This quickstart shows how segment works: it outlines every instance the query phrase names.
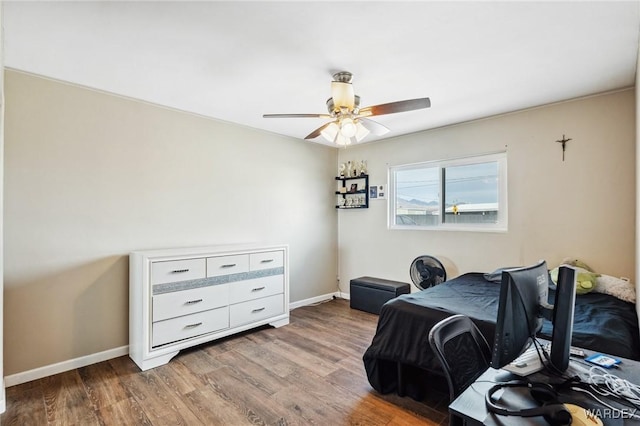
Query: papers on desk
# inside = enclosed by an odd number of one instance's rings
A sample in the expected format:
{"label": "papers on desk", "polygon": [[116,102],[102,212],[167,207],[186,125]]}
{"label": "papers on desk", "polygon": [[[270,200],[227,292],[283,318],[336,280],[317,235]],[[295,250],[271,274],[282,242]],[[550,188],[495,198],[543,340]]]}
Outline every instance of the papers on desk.
{"label": "papers on desk", "polygon": [[611,356],[606,355],[598,353],[595,353],[584,360],[607,369],[612,368],[617,368],[618,364],[620,364],[620,360]]}

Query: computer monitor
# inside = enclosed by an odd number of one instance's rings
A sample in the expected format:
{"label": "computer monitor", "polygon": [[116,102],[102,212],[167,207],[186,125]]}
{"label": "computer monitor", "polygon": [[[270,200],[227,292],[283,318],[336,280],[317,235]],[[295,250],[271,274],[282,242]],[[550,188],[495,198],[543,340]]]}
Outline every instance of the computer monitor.
{"label": "computer monitor", "polygon": [[559,266],[558,279],[553,310],[553,321],[552,342],[550,358],[550,362],[556,370],[563,372],[568,368],[569,363],[571,342],[574,316],[574,310],[576,294],[576,272],[573,268],[566,266]]}
{"label": "computer monitor", "polygon": [[498,369],[504,367],[513,361],[529,346],[529,342],[543,326],[543,310],[549,307],[548,299],[549,274],[545,260],[534,265],[527,267],[506,270],[502,272],[501,285],[494,343],[492,354],[491,367]]}

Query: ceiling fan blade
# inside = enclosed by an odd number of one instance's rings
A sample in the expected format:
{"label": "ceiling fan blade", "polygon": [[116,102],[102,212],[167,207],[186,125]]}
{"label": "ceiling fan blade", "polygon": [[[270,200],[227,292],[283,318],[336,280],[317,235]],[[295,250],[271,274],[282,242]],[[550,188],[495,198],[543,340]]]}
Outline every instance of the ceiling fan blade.
{"label": "ceiling fan blade", "polygon": [[404,112],[431,107],[431,103],[429,98],[419,98],[416,99],[400,101],[361,108],[359,112],[359,115],[364,117]]}
{"label": "ceiling fan blade", "polygon": [[332,118],[331,115],[327,114],[263,114],[263,118]]}
{"label": "ceiling fan blade", "polygon": [[312,139],[313,139],[319,136],[323,130],[333,123],[334,122],[329,122],[316,129],[304,138],[305,140]]}
{"label": "ceiling fan blade", "polygon": [[365,118],[359,118],[358,121],[368,130],[375,135],[378,136],[384,135],[390,131],[387,127],[375,121]]}

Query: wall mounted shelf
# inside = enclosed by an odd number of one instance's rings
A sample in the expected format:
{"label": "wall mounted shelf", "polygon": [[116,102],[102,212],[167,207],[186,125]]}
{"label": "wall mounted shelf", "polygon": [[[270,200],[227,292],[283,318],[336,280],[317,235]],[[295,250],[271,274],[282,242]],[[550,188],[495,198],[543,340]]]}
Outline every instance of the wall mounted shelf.
{"label": "wall mounted shelf", "polygon": [[335,177],[335,179],[339,184],[338,189],[335,193],[338,201],[335,209],[361,209],[369,207],[369,175],[358,175],[360,176],[346,177]]}

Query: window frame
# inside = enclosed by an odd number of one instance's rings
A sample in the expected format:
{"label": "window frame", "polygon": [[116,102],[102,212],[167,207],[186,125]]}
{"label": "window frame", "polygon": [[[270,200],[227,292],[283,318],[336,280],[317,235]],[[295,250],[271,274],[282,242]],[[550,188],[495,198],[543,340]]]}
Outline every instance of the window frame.
{"label": "window frame", "polygon": [[[500,152],[442,160],[436,160],[388,167],[388,194],[387,225],[389,230],[416,230],[449,231],[492,232],[507,232],[508,228],[507,170],[507,154],[505,150]],[[498,167],[498,219],[496,223],[448,223],[444,221],[445,215],[444,209],[445,191],[444,170],[451,167],[485,163],[496,162]],[[425,168],[437,168],[439,192],[438,196],[439,220],[435,225],[408,225],[396,224],[397,199],[396,194],[396,175],[398,171],[415,170]]]}

